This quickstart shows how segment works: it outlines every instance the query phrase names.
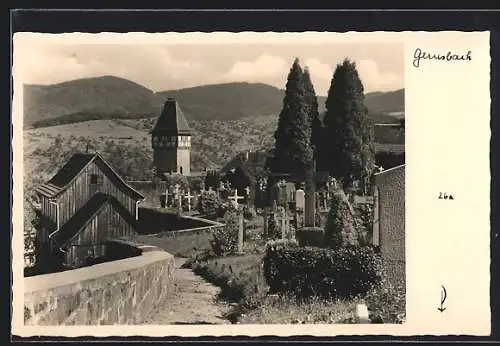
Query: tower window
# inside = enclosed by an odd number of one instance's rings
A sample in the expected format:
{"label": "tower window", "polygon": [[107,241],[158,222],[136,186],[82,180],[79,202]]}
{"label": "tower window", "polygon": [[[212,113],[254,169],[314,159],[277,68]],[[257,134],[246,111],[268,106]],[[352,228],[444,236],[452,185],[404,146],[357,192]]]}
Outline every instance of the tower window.
{"label": "tower window", "polygon": [[95,174],[91,174],[90,180],[90,184],[101,185],[103,184],[103,177],[101,175]]}

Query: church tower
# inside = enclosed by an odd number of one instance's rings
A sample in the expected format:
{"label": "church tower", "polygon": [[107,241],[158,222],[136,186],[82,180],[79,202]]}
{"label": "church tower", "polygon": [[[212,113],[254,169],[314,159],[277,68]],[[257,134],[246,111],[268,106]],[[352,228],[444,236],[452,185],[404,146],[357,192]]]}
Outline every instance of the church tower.
{"label": "church tower", "polygon": [[191,130],[179,106],[174,98],[168,98],[164,105],[162,112],[157,121],[151,133],[152,137],[152,146],[154,154],[153,161],[159,175],[165,173],[190,175]]}

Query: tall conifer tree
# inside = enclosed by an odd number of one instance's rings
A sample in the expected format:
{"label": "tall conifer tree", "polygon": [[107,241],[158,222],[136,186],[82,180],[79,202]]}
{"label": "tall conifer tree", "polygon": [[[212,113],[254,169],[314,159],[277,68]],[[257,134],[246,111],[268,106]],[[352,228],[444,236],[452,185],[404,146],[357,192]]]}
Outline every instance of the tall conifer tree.
{"label": "tall conifer tree", "polygon": [[356,69],[355,63],[345,59],[342,64],[338,64],[334,73],[326,102],[326,112],[324,120],[324,131],[321,151],[323,157],[329,156],[324,162],[331,175],[342,180],[345,187],[350,187],[355,180],[360,180],[362,184],[367,182],[373,171],[375,160],[374,143],[374,131],[373,124],[368,117],[366,107],[364,103],[364,88]]}
{"label": "tall conifer tree", "polygon": [[303,80],[303,72],[298,59],[296,58],[289,72],[283,104],[283,108],[279,116],[278,127],[274,134],[275,140],[275,159],[272,168],[273,172],[288,173],[303,172],[308,163],[312,160],[311,135],[311,128],[308,113],[308,109]]}
{"label": "tall conifer tree", "polygon": [[310,120],[311,132],[311,144],[313,147],[315,152],[315,156],[317,159],[317,152],[320,145],[322,128],[322,124],[319,117],[318,104],[316,93],[310,77],[309,69],[306,67],[304,71],[303,80],[305,90],[306,100],[308,107],[308,112]]}

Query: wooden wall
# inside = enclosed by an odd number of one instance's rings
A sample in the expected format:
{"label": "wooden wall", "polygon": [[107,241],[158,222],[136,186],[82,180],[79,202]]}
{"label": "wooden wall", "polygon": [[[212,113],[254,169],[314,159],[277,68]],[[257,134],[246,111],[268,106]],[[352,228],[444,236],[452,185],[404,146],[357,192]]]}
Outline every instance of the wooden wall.
{"label": "wooden wall", "polygon": [[[60,195],[56,198],[59,205],[59,221],[61,226],[71,218],[95,193],[100,192],[108,194],[113,196],[135,217],[136,200],[129,196],[129,193],[124,191],[125,190],[119,183],[114,180],[110,180],[104,172],[108,170],[100,161],[95,161],[90,164],[80,176],[72,182],[70,186]],[[57,222],[56,205],[49,203],[48,198],[42,198],[42,206],[44,214],[50,218],[53,222]],[[90,185],[91,174],[97,174],[102,176],[102,185]]]}
{"label": "wooden wall", "polygon": [[72,266],[80,266],[88,255],[90,249],[93,253],[92,258],[104,257],[105,253],[107,240],[110,239],[134,235],[136,232],[132,226],[117,212],[113,208],[110,204],[106,204],[99,212],[76,237],[71,240],[67,248],[66,261],[65,265]]}

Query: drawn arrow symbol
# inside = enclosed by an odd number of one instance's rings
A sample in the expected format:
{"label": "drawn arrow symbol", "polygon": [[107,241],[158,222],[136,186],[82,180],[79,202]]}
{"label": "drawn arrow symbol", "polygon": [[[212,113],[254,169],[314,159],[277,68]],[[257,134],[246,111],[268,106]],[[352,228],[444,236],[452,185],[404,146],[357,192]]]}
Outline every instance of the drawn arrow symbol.
{"label": "drawn arrow symbol", "polygon": [[441,286],[442,290],[441,291],[441,300],[440,307],[438,307],[438,309],[441,313],[442,312],[447,308],[445,307],[443,307],[443,305],[447,297],[447,293],[445,288],[442,284]]}

